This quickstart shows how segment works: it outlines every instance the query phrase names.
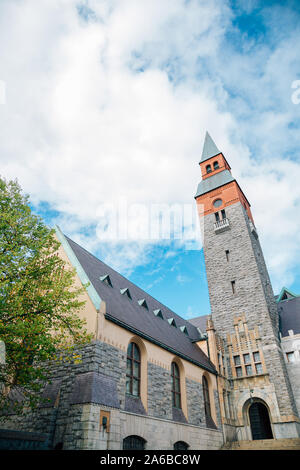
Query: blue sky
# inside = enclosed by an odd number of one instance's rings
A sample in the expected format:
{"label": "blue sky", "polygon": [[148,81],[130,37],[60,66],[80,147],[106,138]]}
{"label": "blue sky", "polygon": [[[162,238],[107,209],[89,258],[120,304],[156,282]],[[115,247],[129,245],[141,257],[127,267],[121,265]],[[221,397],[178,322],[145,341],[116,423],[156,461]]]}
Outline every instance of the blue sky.
{"label": "blue sky", "polygon": [[[202,249],[186,249],[186,244],[170,240],[149,240],[138,235],[146,225],[145,210],[157,204],[194,206],[194,197],[200,177],[199,161],[205,133],[207,129],[231,165],[233,173],[250,201],[275,293],[284,285],[299,294],[300,198],[299,128],[300,122],[300,105],[293,100],[293,83],[300,79],[300,7],[298,1],[273,1],[175,0],[129,1],[117,0],[2,0],[0,6],[0,41],[7,46],[0,51],[0,80],[6,91],[5,103],[0,104],[0,153],[1,175],[7,178],[17,178],[26,193],[30,194],[33,209],[51,225],[57,223],[65,233],[181,315],[189,317],[210,313]],[[132,238],[112,241],[105,238],[117,207],[125,203],[132,211]]]}

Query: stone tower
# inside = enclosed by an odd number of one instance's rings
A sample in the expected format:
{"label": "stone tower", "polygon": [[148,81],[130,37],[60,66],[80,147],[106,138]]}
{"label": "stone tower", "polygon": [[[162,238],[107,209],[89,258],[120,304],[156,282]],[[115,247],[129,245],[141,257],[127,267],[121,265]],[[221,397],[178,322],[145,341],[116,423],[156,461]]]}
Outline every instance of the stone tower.
{"label": "stone tower", "polygon": [[279,340],[278,314],[273,292],[254,221],[251,213],[250,204],[238,183],[232,175],[230,166],[223,154],[217,147],[207,132],[206,134],[200,165],[202,178],[195,197],[200,218],[211,310],[209,321],[209,332],[214,331],[217,348],[215,355],[220,374],[219,393],[224,399],[222,405],[224,426],[227,433],[239,440],[248,439],[299,437],[300,433],[299,419]]}

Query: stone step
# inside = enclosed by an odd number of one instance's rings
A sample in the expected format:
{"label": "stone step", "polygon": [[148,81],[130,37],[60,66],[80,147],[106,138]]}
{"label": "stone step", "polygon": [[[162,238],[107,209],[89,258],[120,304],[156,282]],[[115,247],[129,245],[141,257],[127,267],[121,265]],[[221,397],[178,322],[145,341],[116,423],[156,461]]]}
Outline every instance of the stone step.
{"label": "stone step", "polygon": [[228,442],[223,445],[222,450],[300,450],[300,438],[286,438],[284,439],[272,439],[262,440],[240,441]]}

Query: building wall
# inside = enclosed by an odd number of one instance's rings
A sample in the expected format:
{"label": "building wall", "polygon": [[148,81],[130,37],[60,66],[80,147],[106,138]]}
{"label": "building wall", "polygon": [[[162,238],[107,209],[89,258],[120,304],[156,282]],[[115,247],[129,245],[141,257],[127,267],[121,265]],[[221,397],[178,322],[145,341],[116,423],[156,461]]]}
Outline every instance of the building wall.
{"label": "building wall", "polygon": [[[73,406],[72,414],[65,437],[65,448],[68,449],[104,450],[108,449],[117,450],[122,449],[123,438],[133,435],[137,435],[146,440],[145,450],[172,450],[175,442],[180,441],[186,442],[189,446],[190,450],[208,449],[215,450],[220,449],[223,443],[223,438],[221,430],[214,430],[188,424],[181,424],[169,421],[164,419],[144,416],[93,404]],[[99,420],[100,411],[104,409],[110,412],[110,431],[108,434],[101,426]]]}
{"label": "building wall", "polygon": [[[218,448],[221,444],[222,434],[220,430],[207,429],[204,416],[202,388],[201,383],[203,371],[195,366],[196,380],[184,378],[187,396],[185,413],[179,416],[179,421],[173,417],[170,368],[147,361],[147,411],[139,399],[129,400],[125,393],[126,365],[126,351],[98,340],[81,349],[82,362],[78,364],[63,363],[50,365],[53,379],[49,389],[52,402],[34,412],[28,412],[25,417],[20,418],[12,416],[4,423],[3,428],[42,432],[50,435],[55,417],[54,445],[62,441],[65,449],[98,448],[120,449],[126,432],[144,437],[148,443],[148,449],[171,449],[170,439],[180,436],[182,440],[195,448],[205,446]],[[100,411],[110,411],[110,432],[101,434]],[[211,393],[218,406],[214,412],[217,423],[220,427],[218,405],[216,390],[211,387]],[[215,379],[208,375],[212,387]],[[169,367],[174,357],[170,354]],[[97,382],[99,375],[103,382]],[[180,422],[182,417],[184,422]]]}
{"label": "building wall", "polygon": [[[229,202],[229,206],[225,206],[226,214],[231,228],[215,234],[214,226],[215,218],[213,212],[201,218],[201,222],[208,284],[213,321],[216,331],[226,343],[228,334],[235,334],[237,326],[235,325],[234,318],[240,315],[245,317],[249,330],[258,330],[259,343],[262,350],[269,380],[275,390],[275,395],[280,415],[279,422],[289,422],[297,420],[297,411],[278,335],[278,316],[271,285],[261,249],[253,226],[249,220],[243,205],[239,202],[233,204]],[[217,189],[211,193],[211,204],[216,197],[221,197]],[[235,281],[235,293],[232,292],[231,281]],[[246,389],[252,378],[248,378],[244,383]],[[229,250],[229,262],[226,258],[225,250]],[[239,389],[244,385],[241,379]],[[274,417],[278,421],[278,416]]]}
{"label": "building wall", "polygon": [[[283,337],[281,341],[282,348],[284,352],[285,360],[288,373],[296,403],[299,415],[300,415],[300,334],[293,335],[293,331],[290,331],[290,335],[287,337]],[[295,362],[288,362],[287,355],[285,355],[290,352],[294,352],[294,356]]]}

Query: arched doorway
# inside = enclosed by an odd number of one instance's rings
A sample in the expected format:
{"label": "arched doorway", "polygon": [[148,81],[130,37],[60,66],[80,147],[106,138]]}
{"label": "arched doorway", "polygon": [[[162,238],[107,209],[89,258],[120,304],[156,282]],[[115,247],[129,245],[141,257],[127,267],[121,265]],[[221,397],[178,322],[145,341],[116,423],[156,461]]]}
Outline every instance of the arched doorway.
{"label": "arched doorway", "polygon": [[249,406],[249,417],[252,436],[252,440],[267,439],[273,439],[273,435],[270,421],[269,414],[267,407],[262,402],[256,401]]}

